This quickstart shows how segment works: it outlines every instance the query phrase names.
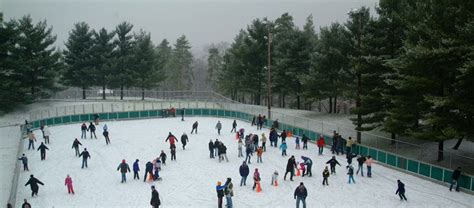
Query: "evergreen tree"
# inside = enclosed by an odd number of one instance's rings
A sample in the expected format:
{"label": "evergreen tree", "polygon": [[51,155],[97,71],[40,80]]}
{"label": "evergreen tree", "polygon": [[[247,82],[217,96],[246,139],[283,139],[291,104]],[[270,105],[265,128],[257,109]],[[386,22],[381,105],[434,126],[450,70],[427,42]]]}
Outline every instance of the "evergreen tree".
{"label": "evergreen tree", "polygon": [[133,77],[129,75],[133,73],[132,68],[133,68],[132,64],[133,42],[133,36],[131,32],[133,25],[127,22],[122,22],[115,28],[116,39],[114,40],[114,44],[116,47],[114,51],[114,61],[115,65],[112,71],[112,75],[109,80],[111,87],[120,87],[120,99],[123,100],[123,93],[124,87],[129,87],[133,85]]}
{"label": "evergreen tree", "polygon": [[169,84],[174,86],[167,86],[174,89],[179,90],[190,90],[192,85],[193,79],[193,75],[191,67],[191,64],[193,60],[193,57],[190,51],[191,47],[188,41],[184,35],[178,38],[174,46],[172,53],[171,61],[169,66],[167,75]]}
{"label": "evergreen tree", "polygon": [[216,74],[223,69],[222,68],[223,62],[223,58],[220,54],[218,48],[212,47],[208,49],[208,52],[209,54],[207,62],[208,62],[208,70],[209,76],[208,78],[211,83],[212,88],[214,89],[216,84],[217,80]]}
{"label": "evergreen tree", "polygon": [[93,36],[95,32],[91,30],[88,24],[84,22],[80,22],[75,24],[72,30],[69,34],[69,38],[65,44],[66,48],[63,53],[66,66],[65,74],[64,72],[63,76],[63,80],[66,85],[71,86],[80,87],[83,92],[82,99],[86,99],[86,89],[92,86],[96,83],[97,78],[92,61],[93,61],[92,56],[91,50],[94,44]]}
{"label": "evergreen tree", "polygon": [[106,87],[109,83],[109,80],[112,75],[112,70],[114,65],[113,62],[114,61],[113,52],[115,46],[113,43],[113,38],[116,34],[113,32],[108,32],[104,27],[97,32],[94,32],[94,43],[91,50],[92,56],[92,64],[94,71],[96,79],[96,83],[100,83],[102,87],[102,99],[106,100],[106,92],[105,94]]}

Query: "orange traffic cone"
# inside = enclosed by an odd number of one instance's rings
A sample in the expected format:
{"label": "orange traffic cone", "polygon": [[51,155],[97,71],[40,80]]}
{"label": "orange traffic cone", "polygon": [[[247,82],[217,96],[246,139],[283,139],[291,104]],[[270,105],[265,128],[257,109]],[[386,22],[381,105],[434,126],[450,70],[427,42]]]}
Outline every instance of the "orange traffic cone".
{"label": "orange traffic cone", "polygon": [[300,169],[298,167],[297,170],[296,176],[301,176]]}
{"label": "orange traffic cone", "polygon": [[256,190],[257,192],[261,192],[261,189],[260,182],[257,182],[256,186]]}
{"label": "orange traffic cone", "polygon": [[277,187],[278,185],[278,181],[276,179],[274,182],[274,186]]}

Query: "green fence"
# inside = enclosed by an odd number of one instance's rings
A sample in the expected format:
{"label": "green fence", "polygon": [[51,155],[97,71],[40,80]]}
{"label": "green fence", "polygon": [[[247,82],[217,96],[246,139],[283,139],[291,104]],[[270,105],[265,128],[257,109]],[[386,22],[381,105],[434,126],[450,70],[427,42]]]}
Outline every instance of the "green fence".
{"label": "green fence", "polygon": [[[400,170],[406,171],[410,173],[428,178],[443,183],[449,183],[451,180],[452,170],[425,163],[388,152],[374,148],[362,145],[354,145],[353,150],[356,154],[369,155],[379,162]],[[195,108],[185,110],[185,116],[206,116],[232,118],[250,122],[254,115],[242,112],[218,109]],[[138,119],[155,118],[161,118],[163,114],[161,110],[146,110],[144,111],[137,111],[102,113],[98,114],[102,121],[113,120]],[[50,118],[34,121],[32,122],[34,128],[39,128],[42,123],[50,126],[73,123],[88,122],[94,119],[95,114],[83,114],[81,115],[73,115]],[[280,122],[280,130],[292,131],[294,136],[303,136],[303,134],[314,140],[319,137],[320,133],[301,128]],[[466,175],[462,175],[460,181],[460,187],[466,190],[474,191],[474,180],[472,176]],[[331,141],[330,135],[324,135],[325,143],[330,145]],[[268,119],[264,127],[270,127],[273,121]]]}

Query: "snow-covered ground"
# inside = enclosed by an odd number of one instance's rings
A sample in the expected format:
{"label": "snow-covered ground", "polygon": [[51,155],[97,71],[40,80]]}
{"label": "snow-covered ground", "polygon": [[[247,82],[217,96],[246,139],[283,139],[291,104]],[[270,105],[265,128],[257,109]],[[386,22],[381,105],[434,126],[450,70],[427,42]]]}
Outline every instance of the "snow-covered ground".
{"label": "snow-covered ground", "polygon": [[[256,167],[261,171],[263,192],[257,193],[252,190],[253,179],[248,178],[246,187],[239,187],[240,178],[238,170],[243,158],[237,158],[237,144],[234,133],[230,133],[232,120],[220,118],[208,118],[194,117],[182,122],[177,118],[107,122],[110,131],[111,145],[107,146],[102,135],[102,123],[98,126],[97,139],[84,139],[80,140],[91,154],[88,169],[81,169],[81,159],[74,156],[74,151],[71,147],[74,138],[80,138],[80,123],[49,128],[52,134],[46,161],[40,161],[39,151],[27,151],[27,146],[23,147],[29,159],[30,172],[21,171],[16,205],[20,205],[25,197],[35,207],[148,207],[151,195],[150,185],[155,185],[160,194],[163,207],[215,207],[217,202],[215,187],[217,181],[224,182],[227,177],[233,178],[235,195],[233,199],[235,207],[295,207],[293,193],[299,182],[304,182],[309,192],[307,200],[308,207],[471,207],[474,202],[474,196],[464,193],[449,192],[447,187],[378,165],[373,166],[373,179],[355,176],[356,184],[347,184],[347,177],[345,167],[345,157],[337,157],[343,167],[337,167],[338,174],[329,178],[329,187],[321,186],[322,178],[321,174],[327,160],[332,156],[326,149],[323,156],[318,156],[315,145],[309,144],[309,150],[295,150],[292,137],[287,139],[289,144],[288,155],[295,155],[299,162],[302,155],[313,158],[313,177],[296,177],[295,182],[282,181],[288,157],[282,157],[278,149],[267,146],[267,151],[263,155],[263,163],[259,164],[254,156],[250,165],[251,175]],[[140,159],[140,177],[143,177],[145,163],[157,157],[162,149],[168,154],[167,164],[160,173],[164,180],[154,183],[133,180],[133,174],[127,174],[127,183],[121,185],[117,167],[122,159],[126,159],[130,167],[135,159]],[[190,141],[185,150],[180,149],[182,144],[178,142],[177,161],[170,161],[169,144],[164,141],[169,131],[179,138],[184,131],[188,134]],[[228,149],[227,154],[230,161],[219,163],[217,159],[209,159],[208,142],[217,138],[223,141]],[[32,173],[46,185],[40,187],[39,196],[34,198],[30,196],[30,188],[23,186]],[[397,178],[405,183],[409,202],[401,202],[395,194]],[[238,120],[238,128],[245,128],[247,133],[268,134],[268,128],[258,131],[247,123]],[[76,195],[68,195],[63,181],[68,173],[72,176]],[[278,187],[271,187],[271,175],[276,169],[280,174]],[[189,134],[192,123],[199,120],[199,134]],[[214,128],[218,119],[223,123],[223,133],[220,137]],[[41,137],[40,131],[35,131],[36,137]]]}

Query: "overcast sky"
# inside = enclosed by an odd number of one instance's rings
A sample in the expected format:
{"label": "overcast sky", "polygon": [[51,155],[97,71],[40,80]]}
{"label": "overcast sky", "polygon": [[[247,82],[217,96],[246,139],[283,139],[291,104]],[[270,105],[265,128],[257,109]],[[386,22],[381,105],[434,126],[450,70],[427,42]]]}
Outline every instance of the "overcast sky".
{"label": "overcast sky", "polygon": [[158,43],[165,38],[173,43],[182,34],[186,35],[193,47],[194,52],[202,50],[202,47],[211,43],[226,42],[230,43],[241,28],[245,28],[253,19],[267,17],[272,20],[287,12],[294,17],[295,24],[301,27],[304,23],[307,16],[313,14],[316,29],[335,21],[344,22],[347,18],[347,11],[362,6],[368,6],[373,8],[379,0],[249,0],[136,0],[0,0],[0,8],[4,14],[4,19],[17,18],[29,13],[35,21],[46,19],[49,25],[53,26],[53,30],[58,38],[56,45],[62,48],[74,23],[85,21],[94,29],[106,28],[110,30],[114,29],[117,24],[123,21],[128,21],[134,25],[134,32],[141,28],[151,33],[154,44]]}

